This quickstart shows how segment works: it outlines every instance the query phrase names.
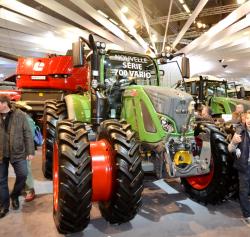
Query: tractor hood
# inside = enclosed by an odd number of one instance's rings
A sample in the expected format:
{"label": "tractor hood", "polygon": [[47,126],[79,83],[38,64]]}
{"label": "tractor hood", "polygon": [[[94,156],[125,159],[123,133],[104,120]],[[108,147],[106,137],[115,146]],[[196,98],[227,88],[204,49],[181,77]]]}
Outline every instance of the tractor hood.
{"label": "tractor hood", "polygon": [[244,111],[250,110],[250,101],[242,99],[231,98],[227,98],[228,100],[236,104],[243,104],[244,108]]}
{"label": "tractor hood", "polygon": [[150,99],[157,113],[167,115],[172,118],[175,122],[176,124],[176,128],[180,131],[182,126],[186,124],[188,112],[188,108],[190,104],[190,102],[194,100],[193,99],[191,95],[181,91],[174,89],[165,87],[147,86],[142,87]]}
{"label": "tractor hood", "polygon": [[214,114],[231,114],[235,111],[237,103],[238,104],[242,104],[244,107],[244,111],[246,111],[250,109],[250,101],[245,100],[241,99],[232,98],[228,97],[212,97],[211,100],[210,105]]}

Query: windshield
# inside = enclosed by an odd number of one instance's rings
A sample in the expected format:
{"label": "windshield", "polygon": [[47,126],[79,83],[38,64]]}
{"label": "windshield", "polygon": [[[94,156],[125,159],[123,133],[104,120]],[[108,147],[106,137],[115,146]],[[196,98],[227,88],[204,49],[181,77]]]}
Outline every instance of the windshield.
{"label": "windshield", "polygon": [[212,96],[225,97],[227,96],[226,89],[226,83],[210,81],[206,81],[205,83],[204,81],[204,86],[206,94],[204,95],[207,96]]}
{"label": "windshield", "polygon": [[[203,83],[203,96],[207,97],[207,96],[226,97],[227,95],[227,85],[225,82],[221,81],[214,81],[204,80]],[[193,95],[198,95],[201,86],[200,83],[201,83],[200,80],[194,80],[192,81],[186,81],[185,84],[187,93],[189,93]]]}
{"label": "windshield", "polygon": [[109,52],[109,54],[105,56],[104,65],[104,70],[105,82],[111,82],[111,83],[116,81],[116,79],[120,80],[124,80],[128,82],[128,84],[147,85],[158,85],[157,70],[156,66],[154,62],[150,57],[137,54],[124,54],[121,52]]}
{"label": "windshield", "polygon": [[[159,65],[159,68],[164,71],[164,75],[161,79],[161,83],[160,81],[161,86],[174,87],[174,88],[178,85],[183,85],[183,79],[180,67],[179,68],[179,63],[176,61],[170,61],[165,64]],[[184,86],[182,87],[178,86],[178,89],[185,90]]]}

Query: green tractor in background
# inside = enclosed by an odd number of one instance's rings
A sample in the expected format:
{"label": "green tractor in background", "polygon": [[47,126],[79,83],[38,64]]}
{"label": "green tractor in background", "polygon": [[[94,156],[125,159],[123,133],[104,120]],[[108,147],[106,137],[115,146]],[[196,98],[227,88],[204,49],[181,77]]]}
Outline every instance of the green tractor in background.
{"label": "green tractor in background", "polygon": [[242,87],[239,94],[238,93],[238,98],[232,98],[228,96],[228,91],[229,85],[227,81],[222,79],[217,78],[212,76],[201,76],[192,78],[185,80],[185,88],[186,92],[191,94],[199,105],[201,103],[207,105],[212,109],[212,113],[214,118],[220,117],[224,115],[228,115],[232,114],[235,110],[235,106],[238,104],[243,104],[245,110],[250,109],[250,101],[244,100],[244,88]]}
{"label": "green tractor in background", "polygon": [[[230,87],[229,83],[225,80],[210,76],[199,76],[199,77],[181,80],[177,83],[176,89],[180,89],[192,95],[195,101],[195,107],[198,109],[202,104],[210,107],[212,111],[212,116],[215,120],[215,126],[220,131],[222,136],[227,139],[222,142],[230,142],[231,139],[236,130],[237,125],[232,120],[232,114],[235,110],[236,104],[242,104],[245,111],[250,109],[250,101],[244,100],[245,91],[243,87],[240,89],[240,93],[238,93],[238,98],[232,98],[228,97],[228,90]],[[236,170],[233,167],[233,159],[229,153],[223,160],[217,158],[221,155],[216,153],[216,146],[211,140],[211,153],[214,154],[213,162],[214,168],[208,175],[200,177],[199,176],[182,179],[185,190],[194,200],[211,203],[215,203],[220,200],[223,201],[223,196],[224,196],[224,200],[238,192],[238,179]],[[226,191],[221,192],[227,195],[222,195],[219,199],[208,198],[208,193],[213,183],[216,187],[216,182],[220,182],[220,179],[227,183]],[[207,121],[197,121],[195,131],[197,143],[198,145],[200,142],[199,134],[199,129],[209,122]],[[219,189],[214,189],[214,193],[220,192]],[[223,118],[225,120],[220,120],[219,118]],[[224,169],[228,172],[223,172]]]}
{"label": "green tractor in background", "polygon": [[[64,101],[49,101],[45,107],[44,116],[44,137],[50,142],[49,153],[45,153],[45,158],[49,159],[53,153],[53,207],[54,219],[59,233],[71,233],[83,230],[89,224],[91,204],[93,200],[98,202],[101,214],[108,222],[120,224],[131,220],[138,212],[141,202],[144,172],[154,172],[160,179],[165,172],[172,178],[180,177],[187,189],[197,192],[196,197],[201,201],[214,203],[223,200],[231,189],[228,183],[229,177],[229,170],[227,144],[224,136],[213,124],[203,124],[195,136],[199,136],[203,141],[197,144],[194,134],[195,121],[194,116],[194,102],[192,96],[179,90],[159,86],[160,76],[157,61],[146,55],[110,50],[106,52],[103,43],[95,42],[91,34],[88,41],[82,38],[73,47],[74,66],[89,65],[89,90],[83,94],[67,95]],[[86,57],[85,43],[91,51]],[[48,150],[45,143],[44,152]],[[211,146],[214,148],[211,153]]]}

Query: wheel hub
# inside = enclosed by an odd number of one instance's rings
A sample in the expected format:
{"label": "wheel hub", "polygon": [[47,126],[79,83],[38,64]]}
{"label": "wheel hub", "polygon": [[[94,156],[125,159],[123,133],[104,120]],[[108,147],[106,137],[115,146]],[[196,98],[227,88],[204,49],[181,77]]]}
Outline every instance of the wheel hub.
{"label": "wheel hub", "polygon": [[92,160],[92,201],[106,201],[110,199],[113,191],[113,185],[115,178],[114,168],[115,166],[114,160],[115,152],[108,141],[104,139],[101,139],[103,140],[92,142],[90,144],[90,153]]}

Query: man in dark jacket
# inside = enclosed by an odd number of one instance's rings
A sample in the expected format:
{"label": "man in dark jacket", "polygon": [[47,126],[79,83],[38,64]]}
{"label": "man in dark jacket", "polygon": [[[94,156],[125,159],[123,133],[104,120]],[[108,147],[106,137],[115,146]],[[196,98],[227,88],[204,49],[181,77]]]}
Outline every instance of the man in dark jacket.
{"label": "man in dark jacket", "polygon": [[243,125],[239,130],[239,131],[235,133],[230,144],[228,146],[229,152],[233,153],[235,157],[234,166],[238,171],[239,179],[239,192],[240,204],[242,212],[244,218],[244,222],[250,225],[250,202],[248,198],[249,191],[250,185],[250,111],[247,111],[244,124]]}
{"label": "man in dark jacket", "polygon": [[[24,187],[27,176],[27,160],[32,160],[34,156],[34,144],[31,131],[29,127],[27,119],[25,114],[21,110],[17,109],[11,107],[10,99],[6,96],[0,95],[0,202],[1,206],[0,211],[0,218],[4,217],[9,210],[10,200],[11,198],[13,210],[17,210],[19,207],[19,197]],[[8,180],[8,172],[9,162],[13,166],[16,176],[16,180],[13,190],[9,195]]]}

